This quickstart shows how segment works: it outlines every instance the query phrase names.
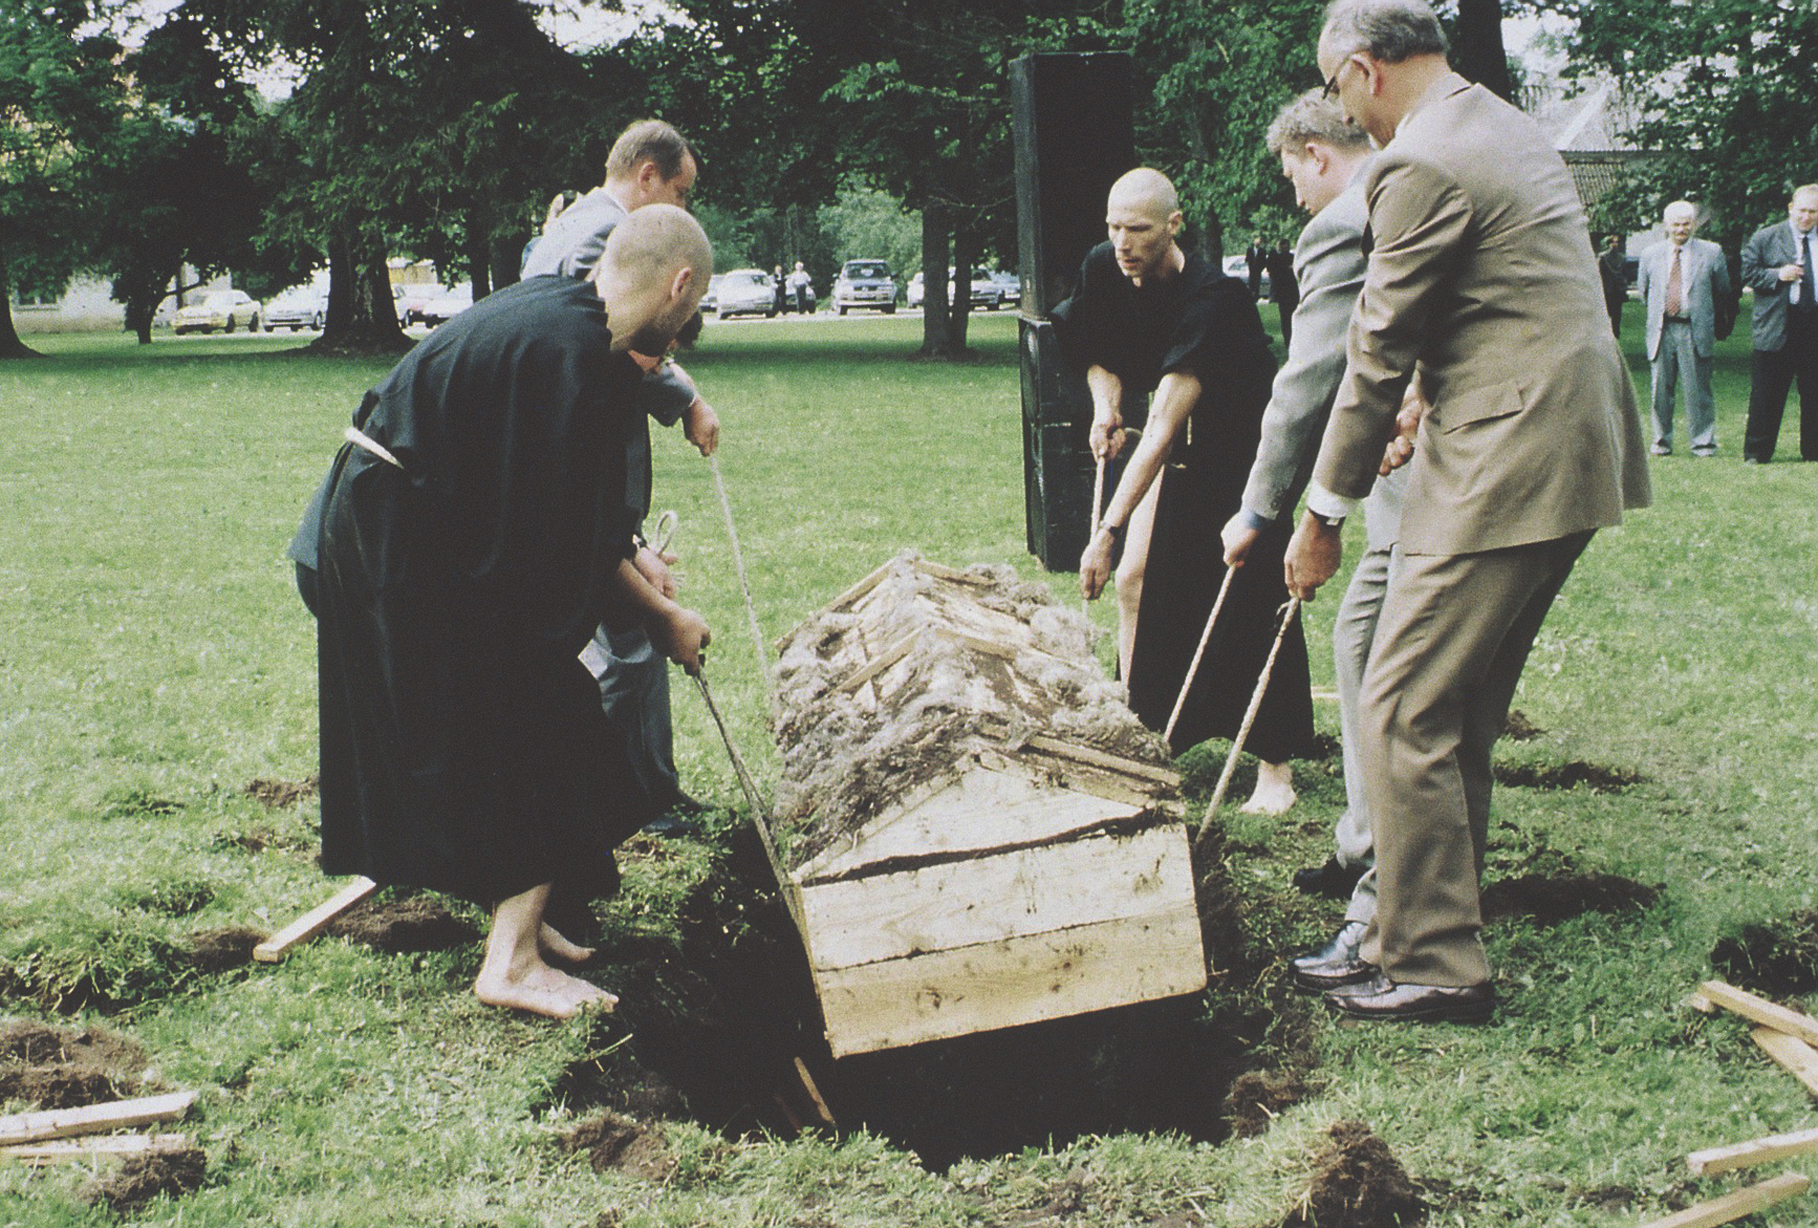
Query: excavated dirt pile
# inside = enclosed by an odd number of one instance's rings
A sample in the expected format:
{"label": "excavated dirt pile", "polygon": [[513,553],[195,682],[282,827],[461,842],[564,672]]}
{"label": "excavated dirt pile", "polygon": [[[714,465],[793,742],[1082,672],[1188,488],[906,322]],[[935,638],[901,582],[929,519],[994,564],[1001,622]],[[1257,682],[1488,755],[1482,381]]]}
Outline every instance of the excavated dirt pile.
{"label": "excavated dirt pile", "polygon": [[1166,748],[1129,711],[1123,686],[1108,680],[1092,654],[1094,631],[1085,617],[1057,603],[1045,585],[1021,582],[1008,567],[976,566],[956,572],[904,552],[784,639],[777,672],[783,776],[777,794],[778,843],[786,866],[797,867],[919,785],[941,778],[969,755],[982,751],[1013,751],[1032,735],[1049,736],[1158,766],[1169,764]]}
{"label": "excavated dirt pile", "polygon": [[382,952],[396,954],[448,950],[477,942],[481,935],[476,926],[454,914],[433,896],[406,892],[391,892],[369,899],[334,920],[324,932],[332,936],[343,937]]}
{"label": "excavated dirt pile", "polygon": [[1361,1122],[1340,1120],[1327,1131],[1328,1145],[1314,1157],[1312,1178],[1305,1194],[1282,1221],[1282,1228],[1408,1228],[1424,1219],[1424,1204],[1407,1173],[1382,1140]]}
{"label": "excavated dirt pile", "polygon": [[147,1054],[136,1042],[106,1029],[92,1028],[78,1031],[25,1020],[12,1020],[0,1025],[0,1101],[21,1101],[42,1110],[70,1108],[142,1094],[141,1077],[147,1066]]}
{"label": "excavated dirt pile", "polygon": [[1801,910],[1776,923],[1748,923],[1734,934],[1717,941],[1711,953],[1711,962],[1721,977],[1733,984],[1773,996],[1790,997],[1818,992],[1818,910]]}
{"label": "excavated dirt pile", "polygon": [[122,1214],[141,1208],[163,1193],[175,1197],[199,1190],[206,1176],[207,1154],[198,1147],[168,1147],[126,1157],[112,1171],[91,1179],[77,1191],[77,1197],[89,1206],[104,1206]]}

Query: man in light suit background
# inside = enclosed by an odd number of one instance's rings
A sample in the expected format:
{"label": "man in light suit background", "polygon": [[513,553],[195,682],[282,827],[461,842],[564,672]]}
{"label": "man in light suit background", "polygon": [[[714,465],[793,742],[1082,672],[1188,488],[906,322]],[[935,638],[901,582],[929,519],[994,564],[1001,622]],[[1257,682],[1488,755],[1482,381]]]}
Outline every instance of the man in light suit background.
{"label": "man in light suit background", "polygon": [[1766,463],[1773,457],[1788,392],[1796,379],[1799,388],[1802,460],[1818,460],[1818,287],[1814,283],[1812,246],[1818,218],[1818,183],[1798,187],[1789,203],[1789,221],[1760,229],[1741,249],[1741,280],[1755,293],[1752,320],[1752,383],[1744,446],[1744,463]]}
{"label": "man in light suit background", "polygon": [[1343,519],[1372,488],[1408,382],[1417,374],[1431,408],[1420,425],[1405,487],[1397,569],[1387,588],[1360,696],[1359,739],[1377,859],[1379,906],[1357,953],[1357,981],[1326,993],[1335,1009],[1365,1019],[1485,1021],[1496,995],[1481,940],[1480,878],[1488,829],[1492,750],[1540,624],[1593,533],[1647,499],[1647,474],[1632,383],[1608,326],[1585,215],[1564,162],[1531,119],[1448,69],[1445,35],[1423,0],[1338,0],[1327,11],[1317,50],[1320,72],[1348,115],[1384,147],[1365,177],[1373,248],[1348,340],[1347,368],[1318,455],[1303,517],[1285,561],[1290,592],[1307,599],[1337,571]]}
{"label": "man in light suit background", "polygon": [[1698,210],[1688,201],[1677,201],[1664,208],[1662,223],[1668,239],[1647,249],[1639,260],[1638,289],[1646,311],[1646,346],[1652,369],[1651,399],[1654,455],[1671,455],[1676,388],[1683,384],[1690,449],[1694,456],[1711,456],[1717,452],[1714,404],[1711,381],[1718,305],[1726,299],[1731,289],[1726,261],[1718,244],[1695,238]]}
{"label": "man in light suit background", "polygon": [[[1363,181],[1373,153],[1368,133],[1346,121],[1343,110],[1316,88],[1288,103],[1269,126],[1266,144],[1295,188],[1297,202],[1312,215],[1295,248],[1293,267],[1304,295],[1296,308],[1286,361],[1275,378],[1257,453],[1239,511],[1222,530],[1227,566],[1240,566],[1264,528],[1293,513],[1306,484],[1346,363],[1346,338],[1367,264],[1362,240],[1368,220]],[[1378,479],[1364,503],[1368,548],[1355,570],[1335,620],[1334,649],[1348,805],[1336,828],[1336,853],[1320,868],[1299,871],[1293,880],[1303,891],[1350,899],[1343,926],[1330,944],[1294,962],[1296,979],[1310,988],[1326,988],[1356,977],[1353,957],[1376,903],[1374,876],[1365,877],[1374,860],[1363,778],[1356,752],[1356,703],[1397,536],[1403,469]],[[1323,980],[1329,968],[1340,981]]]}

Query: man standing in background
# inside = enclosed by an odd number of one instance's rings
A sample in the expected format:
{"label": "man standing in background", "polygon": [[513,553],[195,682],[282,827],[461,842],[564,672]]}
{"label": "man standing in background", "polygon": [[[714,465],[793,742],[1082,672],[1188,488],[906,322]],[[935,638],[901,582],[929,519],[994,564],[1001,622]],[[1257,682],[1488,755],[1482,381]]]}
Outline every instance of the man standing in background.
{"label": "man standing in background", "polygon": [[1715,243],[1693,238],[1697,223],[1696,207],[1685,200],[1667,205],[1662,218],[1668,241],[1650,247],[1640,258],[1638,288],[1646,310],[1646,345],[1652,368],[1652,454],[1671,455],[1676,387],[1683,386],[1688,422],[1689,447],[1694,456],[1711,456],[1717,452],[1714,403],[1711,383],[1717,311],[1730,292],[1728,269],[1721,249]]}
{"label": "man standing in background", "polygon": [[1800,394],[1801,459],[1818,461],[1818,288],[1814,278],[1813,231],[1818,222],[1818,183],[1797,188],[1790,203],[1788,221],[1760,229],[1741,250],[1741,279],[1754,293],[1752,324],[1752,383],[1744,447],[1744,463],[1767,463],[1774,454],[1788,391],[1796,380]]}

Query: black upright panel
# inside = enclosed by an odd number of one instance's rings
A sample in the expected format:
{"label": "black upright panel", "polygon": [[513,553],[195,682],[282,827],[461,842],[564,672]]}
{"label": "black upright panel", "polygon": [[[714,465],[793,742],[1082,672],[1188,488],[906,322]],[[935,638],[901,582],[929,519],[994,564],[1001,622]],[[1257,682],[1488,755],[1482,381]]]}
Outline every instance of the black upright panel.
{"label": "black upright panel", "polygon": [[1083,378],[1063,365],[1046,315],[1069,294],[1085,253],[1105,238],[1105,200],[1112,182],[1135,165],[1130,60],[1127,53],[1029,55],[1011,63],[1020,263],[1024,294],[1021,350],[1027,545],[1048,570],[1074,570],[1086,542],[1091,512],[1093,465],[1087,443],[1092,407]]}

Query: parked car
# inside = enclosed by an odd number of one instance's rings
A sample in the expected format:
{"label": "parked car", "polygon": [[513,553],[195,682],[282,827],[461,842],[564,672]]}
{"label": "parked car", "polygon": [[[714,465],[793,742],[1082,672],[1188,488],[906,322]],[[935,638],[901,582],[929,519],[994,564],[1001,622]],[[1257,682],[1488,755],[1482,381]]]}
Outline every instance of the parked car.
{"label": "parked car", "polygon": [[[995,275],[983,269],[975,269],[973,275],[970,298],[972,307],[995,311],[1007,301],[1020,302],[1020,284],[1012,300],[1007,300],[1005,289],[995,279]],[[906,292],[907,305],[912,309],[925,306],[925,287],[922,273],[918,272],[911,279]],[[949,302],[953,302],[952,279],[954,270],[949,269]]]}
{"label": "parked car", "polygon": [[719,279],[715,308],[717,319],[724,320],[741,314],[774,317],[777,313],[776,284],[771,274],[757,269],[730,270]]}
{"label": "parked car", "polygon": [[445,293],[444,288],[434,283],[401,285],[394,287],[401,328],[408,328],[414,325],[426,323],[421,311],[427,303]]}
{"label": "parked car", "polygon": [[922,271],[917,271],[912,277],[906,288],[905,297],[907,306],[912,309],[923,307],[924,297],[924,283]]}
{"label": "parked car", "polygon": [[892,315],[896,309],[896,282],[887,264],[880,260],[848,260],[834,281],[832,293],[836,314],[842,316],[852,309],[868,308]]}
{"label": "parked car", "polygon": [[718,298],[718,290],[725,274],[714,274],[710,279],[707,288],[700,303],[699,309],[703,314],[712,313],[717,310]]}
{"label": "parked car", "polygon": [[418,318],[432,328],[448,321],[473,305],[473,291],[471,282],[464,282],[428,300],[417,309]]}
{"label": "parked car", "polygon": [[998,270],[991,273],[992,280],[998,285],[1002,305],[1008,307],[1020,306],[1022,301],[1022,285],[1020,275],[1004,270]]}
{"label": "parked car", "polygon": [[327,288],[314,285],[303,285],[284,290],[267,302],[263,309],[264,331],[271,332],[283,326],[295,332],[308,328],[320,331],[325,323],[327,300]]}
{"label": "parked car", "polygon": [[242,290],[217,290],[206,295],[200,303],[179,308],[173,320],[173,331],[178,335],[193,331],[209,333],[218,329],[231,334],[239,327],[256,332],[260,322],[260,304]]}

